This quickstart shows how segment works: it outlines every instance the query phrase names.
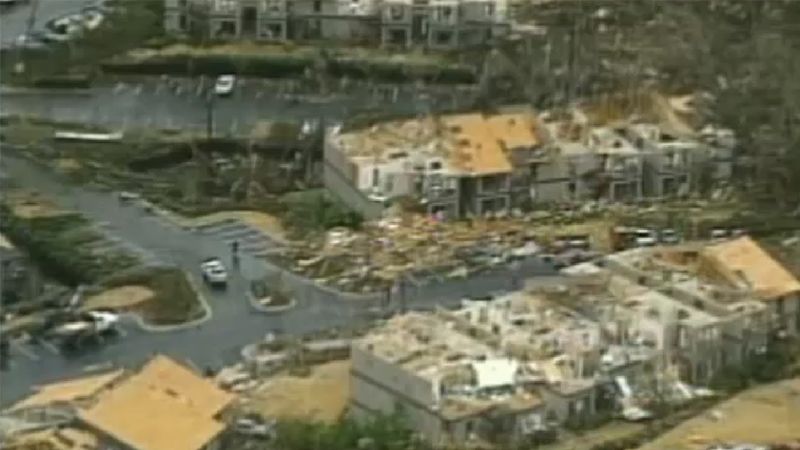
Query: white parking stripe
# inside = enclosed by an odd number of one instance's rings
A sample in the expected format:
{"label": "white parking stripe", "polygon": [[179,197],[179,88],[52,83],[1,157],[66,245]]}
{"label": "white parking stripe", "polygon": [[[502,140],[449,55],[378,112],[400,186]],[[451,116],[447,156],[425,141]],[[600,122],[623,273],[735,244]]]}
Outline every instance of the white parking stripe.
{"label": "white parking stripe", "polygon": [[61,352],[56,345],[49,341],[45,340],[40,340],[39,343],[41,346],[54,354],[59,355],[61,354]]}
{"label": "white parking stripe", "polygon": [[13,349],[32,360],[36,361],[40,359],[39,356],[24,344],[17,341],[12,341],[11,345]]}

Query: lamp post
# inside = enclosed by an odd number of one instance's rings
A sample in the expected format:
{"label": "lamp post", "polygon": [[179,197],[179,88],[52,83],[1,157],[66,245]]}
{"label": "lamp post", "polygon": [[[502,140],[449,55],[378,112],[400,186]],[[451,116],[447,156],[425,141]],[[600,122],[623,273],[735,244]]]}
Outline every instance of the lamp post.
{"label": "lamp post", "polygon": [[211,139],[213,137],[214,121],[214,115],[215,99],[213,89],[209,89],[207,92],[205,101],[206,111],[206,135],[207,139]]}

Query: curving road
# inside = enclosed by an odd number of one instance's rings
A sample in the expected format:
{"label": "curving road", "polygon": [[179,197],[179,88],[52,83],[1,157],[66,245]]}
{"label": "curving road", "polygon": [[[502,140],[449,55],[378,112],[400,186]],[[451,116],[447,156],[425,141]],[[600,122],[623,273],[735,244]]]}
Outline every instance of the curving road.
{"label": "curving road", "polygon": [[[273,270],[264,260],[243,256],[240,272],[232,274],[229,288],[224,291],[204,291],[214,312],[210,320],[195,328],[163,333],[148,333],[131,326],[125,326],[125,336],[103,347],[75,357],[66,358],[58,354],[44,352],[35,359],[12,353],[11,368],[2,375],[2,394],[0,405],[7,405],[25,395],[32,386],[81,373],[85,367],[111,362],[117,365],[129,367],[139,364],[156,352],[164,353],[199,367],[216,367],[236,361],[242,346],[261,339],[269,332],[297,335],[335,327],[351,327],[369,321],[369,310],[381,304],[381,296],[360,300],[348,300],[301,277],[289,276],[284,279],[299,301],[298,308],[278,315],[267,315],[255,312],[245,298],[247,279],[255,274]],[[103,224],[110,234],[156,254],[160,260],[177,265],[197,275],[199,262],[210,255],[229,255],[229,247],[218,237],[181,229],[134,206],[121,204],[113,194],[88,190],[63,183],[51,172],[26,160],[6,154],[3,161],[4,168],[19,185],[39,191],[65,207],[79,210],[89,218]],[[467,294],[477,294],[508,289],[511,281],[508,272],[495,272],[470,279],[411,287],[407,292],[407,307],[417,309],[432,308],[435,304],[454,305]],[[554,271],[539,260],[529,260],[519,268],[526,275],[551,275]],[[389,310],[399,305],[389,305]]]}

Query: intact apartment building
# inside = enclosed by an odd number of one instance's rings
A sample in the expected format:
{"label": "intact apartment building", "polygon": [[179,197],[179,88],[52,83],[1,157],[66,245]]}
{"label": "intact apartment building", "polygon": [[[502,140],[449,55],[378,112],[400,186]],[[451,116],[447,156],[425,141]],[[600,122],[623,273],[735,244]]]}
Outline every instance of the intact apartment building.
{"label": "intact apartment building", "polygon": [[507,33],[510,29],[506,0],[165,0],[165,30],[172,34],[185,34],[198,30],[212,39],[245,39],[263,41],[310,40],[329,40],[397,47],[421,46],[444,49],[480,44]]}
{"label": "intact apartment building", "polygon": [[730,177],[732,161],[729,157],[733,143],[713,141],[701,135],[679,134],[659,125],[641,122],[593,125],[578,111],[563,119],[538,114],[528,107],[507,107],[495,113],[453,114],[383,122],[359,129],[331,128],[326,132],[324,154],[326,186],[344,202],[371,218],[380,216],[388,205],[400,198],[415,198],[429,214],[440,213],[450,218],[506,213],[512,208],[541,204],[601,200],[609,202],[635,201],[644,198],[659,198],[685,194],[697,189],[700,169],[710,170],[714,181],[723,182]]}

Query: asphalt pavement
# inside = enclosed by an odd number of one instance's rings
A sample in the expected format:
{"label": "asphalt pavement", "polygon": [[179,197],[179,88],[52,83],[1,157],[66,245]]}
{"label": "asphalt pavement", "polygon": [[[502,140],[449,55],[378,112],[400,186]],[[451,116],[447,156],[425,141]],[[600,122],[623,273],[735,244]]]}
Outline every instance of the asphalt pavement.
{"label": "asphalt pavement", "polygon": [[[380,307],[385,311],[400,309],[401,305],[396,302],[384,306],[384,295],[376,295],[364,300],[349,300],[328,289],[323,289],[310,280],[289,274],[283,280],[299,302],[296,308],[281,314],[267,315],[254,311],[246,299],[249,278],[255,274],[277,270],[265,260],[244,254],[239,271],[232,273],[228,289],[211,291],[203,287],[213,312],[213,317],[198,327],[163,333],[147,333],[128,323],[123,327],[124,335],[98,348],[67,357],[45,344],[28,343],[12,346],[9,371],[2,373],[2,391],[0,406],[7,405],[27,394],[33,386],[81,374],[89,368],[111,363],[123,367],[134,367],[156,353],[163,353],[201,369],[208,367],[216,368],[237,361],[242,346],[261,339],[268,333],[298,335],[338,327],[349,328],[370,321],[370,311]],[[210,255],[226,258],[230,253],[229,247],[222,236],[182,229],[131,204],[122,204],[113,193],[95,191],[68,185],[43,167],[6,153],[3,159],[4,170],[21,186],[39,191],[64,207],[78,210],[91,219],[103,224],[109,234],[158,255],[161,261],[179,266],[199,277],[199,262]],[[464,280],[455,280],[408,287],[403,307],[411,309],[429,309],[436,305],[455,305],[462,297],[511,289],[513,280],[508,270],[500,270]],[[525,276],[554,275],[554,270],[536,258],[522,263],[519,272]]]}
{"label": "asphalt pavement", "polygon": [[[0,101],[3,105],[2,115],[24,115],[53,120],[101,125],[123,130],[131,128],[188,129],[205,130],[209,111],[208,91],[213,83],[212,79],[194,78],[139,77],[120,79],[85,90],[17,90],[9,88],[0,89]],[[304,91],[295,81],[285,80],[240,79],[233,94],[228,97],[212,97],[211,107],[215,134],[220,135],[245,135],[256,122],[271,120],[299,120],[323,118],[336,121],[366,111],[414,114],[453,107],[471,101],[473,89],[468,87],[439,86],[420,89],[407,85],[402,86],[350,85],[344,94],[320,95]]]}

